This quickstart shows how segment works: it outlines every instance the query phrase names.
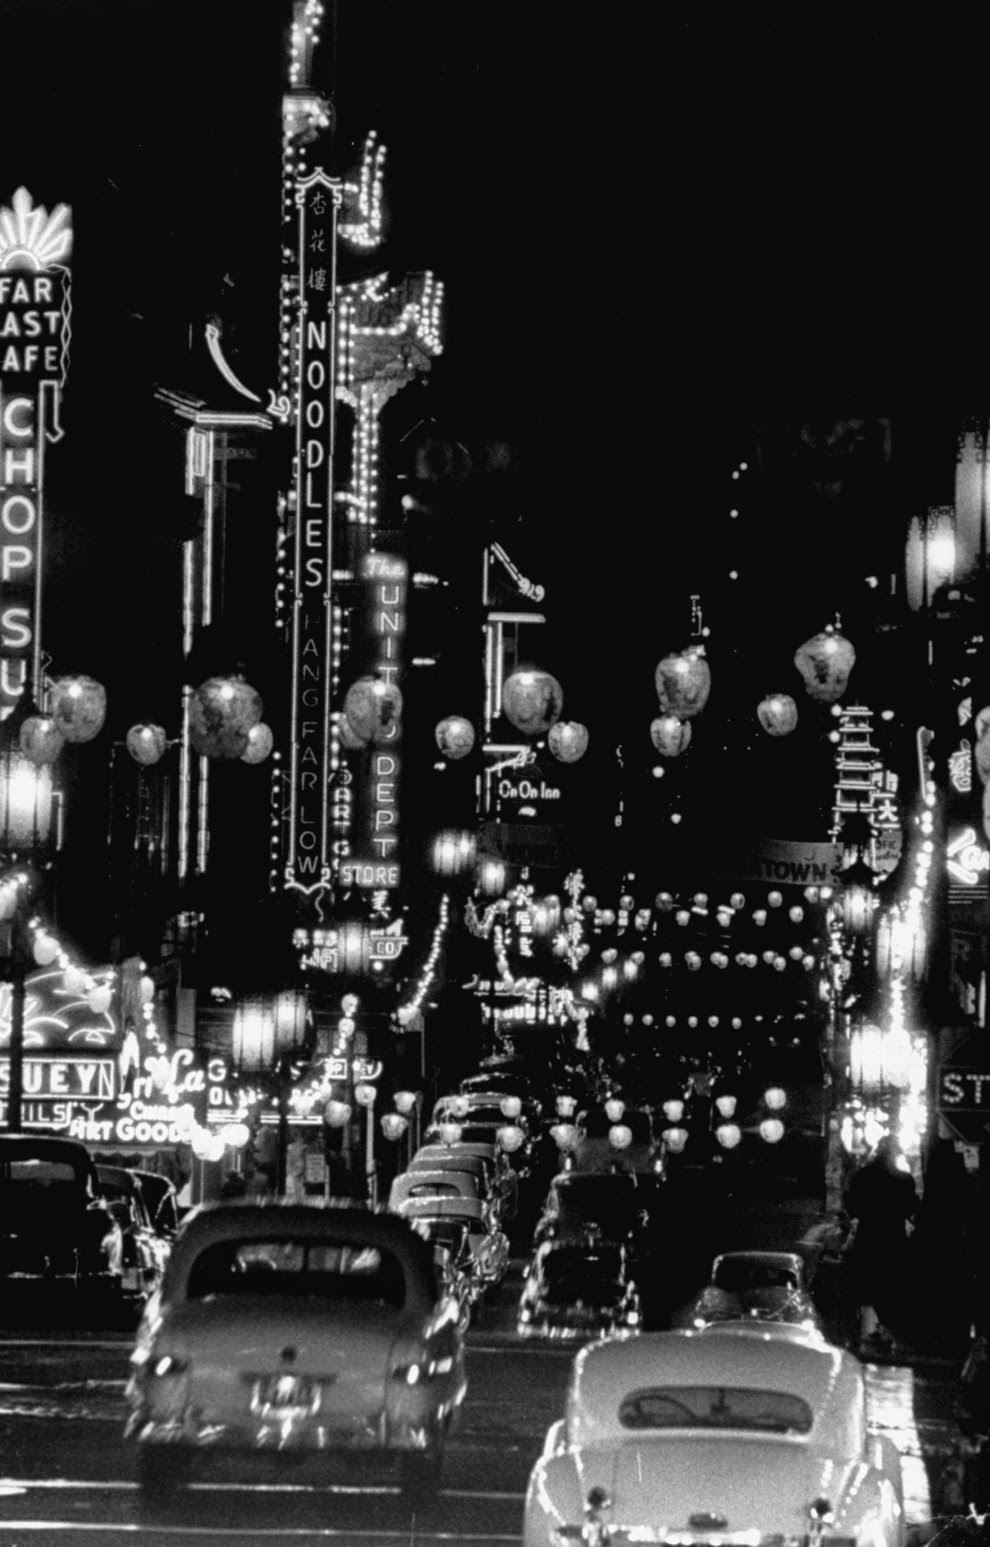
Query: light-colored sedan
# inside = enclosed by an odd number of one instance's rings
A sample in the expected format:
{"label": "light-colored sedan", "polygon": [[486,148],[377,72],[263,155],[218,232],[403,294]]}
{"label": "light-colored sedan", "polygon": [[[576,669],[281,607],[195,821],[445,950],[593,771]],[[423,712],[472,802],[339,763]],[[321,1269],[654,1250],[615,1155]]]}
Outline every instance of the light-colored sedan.
{"label": "light-colored sedan", "polygon": [[489,1206],[479,1199],[436,1196],[408,1197],[397,1205],[397,1212],[416,1226],[418,1231],[432,1241],[453,1241],[453,1232],[460,1231],[464,1242],[456,1252],[456,1265],[469,1276],[472,1305],[478,1302],[487,1289],[501,1281],[509,1266],[509,1241]]}
{"label": "light-colored sedan", "polygon": [[446,1437],[467,1391],[460,1305],[442,1287],[431,1248],[402,1218],[358,1207],[238,1203],[200,1206],[188,1215],[176,1237],[160,1289],[148,1302],[138,1328],[126,1393],[130,1411],[124,1434],[137,1443],[137,1470],[142,1493],[153,1501],[167,1498],[214,1454],[245,1458],[326,1457],[340,1451],[373,1453],[398,1464],[404,1487],[413,1495],[429,1495],[438,1485]]}
{"label": "light-colored sedan", "polygon": [[821,1319],[806,1286],[804,1261],[797,1253],[760,1250],[737,1250],[720,1254],[713,1260],[709,1281],[694,1299],[674,1317],[675,1326],[700,1328],[717,1322],[754,1321],[764,1323],[786,1323],[822,1330]]}
{"label": "light-colored sedan", "polygon": [[905,1526],[899,1452],[890,1440],[867,1429],[864,1370],[852,1354],[829,1344],[817,1333],[782,1325],[767,1329],[728,1323],[696,1331],[678,1330],[611,1338],[586,1345],[573,1362],[563,1419],[552,1425],[529,1480],[525,1506],[524,1547],[558,1547],[567,1542],[614,1547],[635,1543],[761,1547],[903,1547]]}

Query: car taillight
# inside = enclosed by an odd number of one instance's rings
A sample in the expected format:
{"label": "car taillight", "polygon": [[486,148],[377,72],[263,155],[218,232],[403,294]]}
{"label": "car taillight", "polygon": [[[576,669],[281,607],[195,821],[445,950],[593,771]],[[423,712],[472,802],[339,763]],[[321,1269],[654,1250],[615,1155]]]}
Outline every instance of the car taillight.
{"label": "car taillight", "polygon": [[178,1354],[165,1351],[151,1351],[143,1367],[143,1385],[145,1397],[151,1415],[158,1421],[181,1418],[188,1403],[188,1383],[189,1361]]}

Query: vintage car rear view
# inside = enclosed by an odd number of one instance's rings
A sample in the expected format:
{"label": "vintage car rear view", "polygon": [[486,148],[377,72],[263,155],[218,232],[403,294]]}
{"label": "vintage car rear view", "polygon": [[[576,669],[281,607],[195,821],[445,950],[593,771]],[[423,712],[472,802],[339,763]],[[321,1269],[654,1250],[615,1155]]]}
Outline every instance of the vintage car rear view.
{"label": "vintage car rear view", "polygon": [[138,1328],[126,1394],[130,1409],[125,1434],[136,1441],[139,1483],[145,1496],[159,1500],[200,1471],[211,1456],[252,1457],[362,1455],[398,1464],[403,1485],[411,1495],[429,1495],[438,1485],[446,1438],[467,1390],[460,1306],[442,1287],[431,1248],[402,1218],[358,1207],[240,1203],[199,1206],[188,1215],[175,1239],[160,1291],[148,1302]]}
{"label": "vintage car rear view", "polygon": [[902,1547],[905,1529],[899,1452],[890,1440],[867,1429],[863,1367],[851,1354],[798,1327],[757,1328],[736,1324],[698,1330],[669,1331],[606,1339],[588,1345],[575,1357],[562,1420],[553,1425],[530,1477],[525,1504],[524,1547],[557,1547],[569,1541],[624,1547],[629,1543],[747,1544],[751,1547]]}
{"label": "vintage car rear view", "polygon": [[137,1310],[160,1283],[171,1244],[154,1229],[140,1180],[129,1169],[97,1162],[97,1184],[101,1194],[122,1231],[122,1293],[125,1303]]}
{"label": "vintage car rear view", "polygon": [[0,1134],[0,1272],[7,1292],[34,1293],[39,1286],[82,1294],[96,1306],[118,1307],[121,1295],[123,1242],[121,1230],[106,1202],[100,1196],[93,1160],[83,1143],[56,1135]]}
{"label": "vintage car rear view", "polygon": [[763,1250],[737,1250],[718,1255],[713,1261],[709,1281],[692,1301],[674,1317],[674,1326],[700,1328],[713,1323],[746,1320],[768,1323],[790,1323],[822,1331],[822,1323],[815,1304],[806,1287],[804,1263],[797,1253]]}
{"label": "vintage car rear view", "polygon": [[643,1319],[640,1293],[628,1273],[624,1248],[609,1242],[598,1246],[549,1241],[538,1247],[524,1280],[517,1316],[517,1334],[523,1338],[544,1337],[561,1340],[600,1337],[611,1332],[639,1330]]}

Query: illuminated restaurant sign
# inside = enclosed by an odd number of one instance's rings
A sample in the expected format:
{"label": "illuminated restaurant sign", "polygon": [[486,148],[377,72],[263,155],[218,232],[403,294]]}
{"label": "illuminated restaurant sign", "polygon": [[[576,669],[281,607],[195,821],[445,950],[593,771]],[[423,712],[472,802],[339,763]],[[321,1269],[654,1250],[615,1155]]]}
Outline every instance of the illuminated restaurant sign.
{"label": "illuminated restaurant sign", "polygon": [[47,445],[61,440],[60,398],[67,371],[70,328],[70,277],[66,263],[72,242],[69,207],[59,204],[50,215],[44,207],[35,205],[23,186],[13,195],[12,208],[0,207],[0,719],[9,713],[27,683],[35,691],[40,680],[45,454]]}
{"label": "illuminated restaurant sign", "polygon": [[[392,890],[400,885],[399,842],[399,785],[401,770],[401,716],[394,717],[380,742],[372,746],[354,782],[356,852],[340,862],[341,884],[375,890]],[[363,559],[361,573],[366,584],[365,625],[371,648],[370,673],[392,687],[401,685],[408,581],[408,567],[404,558],[372,552]]]}
{"label": "illuminated restaurant sign", "polygon": [[[26,1128],[60,1133],[90,1144],[113,1147],[122,1145],[171,1146],[188,1139],[193,1121],[221,1123],[235,1119],[236,1111],[228,1086],[227,1061],[215,1057],[200,1065],[188,1049],[180,1049],[167,1059],[148,1057],[144,1062],[145,1072],[132,1079],[128,1088],[122,1088],[117,1056],[25,1057],[22,1120]],[[9,1060],[0,1058],[0,1125],[7,1121],[6,1098],[9,1085]]]}
{"label": "illuminated restaurant sign", "polygon": [[297,230],[297,274],[298,316],[294,332],[295,473],[294,478],[295,527],[293,588],[291,724],[285,886],[310,895],[326,889],[331,880],[328,795],[333,610],[331,596],[333,547],[334,353],[336,227],[341,187],[319,170],[296,184]]}

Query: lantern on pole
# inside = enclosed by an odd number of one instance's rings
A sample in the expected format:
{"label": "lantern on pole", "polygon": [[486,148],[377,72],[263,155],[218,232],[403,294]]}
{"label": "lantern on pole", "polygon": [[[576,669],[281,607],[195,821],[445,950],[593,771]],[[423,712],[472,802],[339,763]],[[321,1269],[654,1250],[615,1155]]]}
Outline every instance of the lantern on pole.
{"label": "lantern on pole", "polygon": [[49,694],[49,713],[67,742],[84,743],[93,739],[102,728],[106,718],[107,698],[104,686],[88,675],[62,676],[52,682]]}

